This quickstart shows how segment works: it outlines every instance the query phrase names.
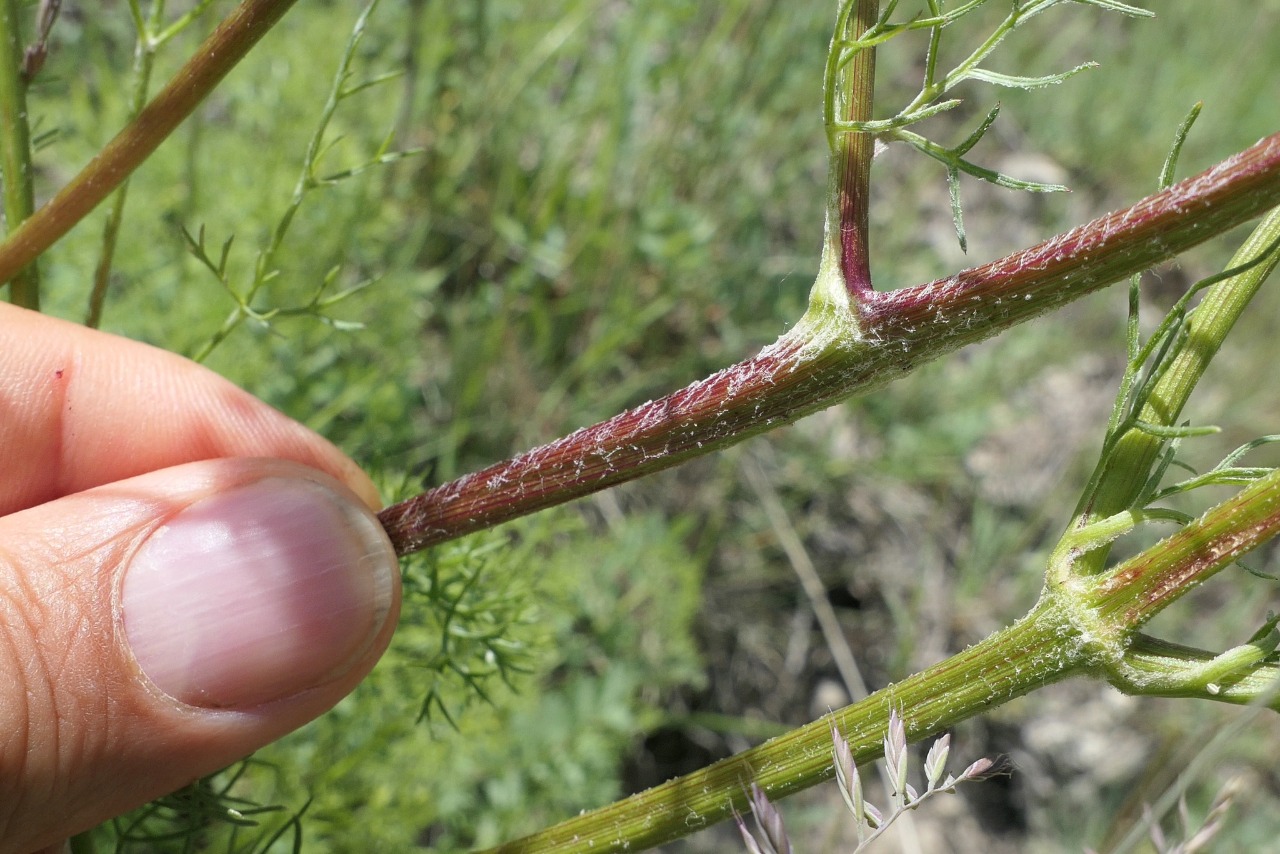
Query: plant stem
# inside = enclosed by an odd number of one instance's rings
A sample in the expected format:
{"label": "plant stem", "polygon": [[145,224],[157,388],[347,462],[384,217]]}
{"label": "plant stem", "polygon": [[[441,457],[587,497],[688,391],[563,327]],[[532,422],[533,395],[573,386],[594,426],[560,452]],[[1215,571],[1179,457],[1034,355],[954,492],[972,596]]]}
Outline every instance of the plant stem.
{"label": "plant stem", "polygon": [[924,739],[946,730],[955,723],[1049,683],[1071,675],[1086,664],[1080,645],[1062,631],[1063,621],[1054,604],[1046,598],[1025,618],[957,655],[846,708],[726,760],[491,850],[503,854],[522,852],[557,852],[561,854],[634,850],[661,844],[730,817],[733,810],[746,811],[749,785],[754,782],[773,800],[833,777],[831,726],[839,728],[859,764],[881,756],[884,729],[891,707],[902,711],[909,742]]}
{"label": "plant stem", "polygon": [[1177,599],[1280,531],[1280,472],[1279,468],[1208,511],[1200,518],[1154,546],[1111,570],[1089,593],[1090,607],[1095,608],[1098,619],[1115,623],[1129,629],[1136,629]]}
{"label": "plant stem", "polygon": [[[1187,334],[1178,346],[1168,369],[1158,380],[1137,418],[1144,423],[1167,427],[1175,426],[1185,404],[1225,338],[1263,282],[1280,261],[1280,252],[1274,248],[1280,239],[1280,208],[1271,212],[1248,237],[1230,261],[1228,270],[1255,260],[1270,247],[1271,255],[1240,273],[1212,286],[1187,322]],[[1148,430],[1132,427],[1117,439],[1113,448],[1103,455],[1072,523],[1075,529],[1130,508],[1139,495],[1166,440]],[[1108,550],[1101,548],[1082,556],[1075,571],[1092,573],[1102,570]]]}
{"label": "plant stem", "polygon": [[836,46],[840,41],[857,42],[876,22],[879,15],[879,0],[857,0],[854,9],[842,1],[828,61],[826,77],[826,117],[831,148],[829,204],[826,221],[827,243],[837,245],[840,269],[852,299],[872,290],[868,240],[870,170],[875,140],[871,134],[834,130],[835,122],[866,122],[872,118],[876,51],[872,46],[859,50],[843,65],[838,65],[843,52]]}
{"label": "plant stem", "polygon": [[399,553],[404,554],[672,466],[797,419],[860,392],[879,387],[931,359],[980,340],[1178,254],[1280,203],[1280,136],[1274,135],[1203,173],[1119,211],[1000,260],[923,285],[890,292],[869,292],[853,305],[829,243],[812,294],[809,312],[791,331],[753,357],[665,397],[385,509],[379,516]]}
{"label": "plant stem", "polygon": [[14,231],[0,247],[0,282],[6,281],[46,250],[115,190],[168,136],[290,8],[297,0],[245,0],[226,18],[151,102],[72,179],[58,194]]}
{"label": "plant stem", "polygon": [[[0,0],[0,167],[2,171],[4,190],[4,213],[8,231],[11,235],[30,217],[34,208],[34,198],[29,121],[26,100],[27,83],[22,72],[23,47],[21,41],[20,17],[17,0]],[[33,257],[0,278],[0,283],[10,282],[10,298],[13,303],[34,310],[39,310],[39,275]]]}
{"label": "plant stem", "polygon": [[635,850],[681,837],[747,808],[747,790],[753,782],[774,800],[833,777],[830,731],[837,726],[860,764],[879,758],[890,709],[898,709],[906,724],[908,741],[921,741],[944,731],[956,723],[1048,684],[1075,675],[1103,675],[1121,688],[1136,693],[1199,697],[1242,703],[1263,699],[1280,709],[1274,690],[1280,666],[1261,655],[1212,686],[1197,676],[1209,672],[1215,656],[1139,635],[1137,629],[1170,602],[1280,531],[1280,469],[1210,510],[1198,521],[1118,567],[1108,579],[1078,576],[1068,585],[1048,587],[1029,615],[959,654],[830,715],[721,762],[497,848],[494,852],[589,852]]}
{"label": "plant stem", "polygon": [[1260,701],[1264,707],[1280,712],[1280,701],[1275,694],[1280,681],[1280,666],[1274,659],[1262,660],[1240,670],[1212,688],[1206,682],[1182,679],[1169,679],[1197,666],[1209,665],[1222,656],[1137,633],[1126,651],[1124,666],[1108,677],[1112,685],[1126,694],[1182,698],[1212,699],[1216,701],[1240,705],[1257,705]]}
{"label": "plant stem", "polygon": [[[104,225],[98,263],[95,269],[94,278],[85,325],[96,329],[100,324],[115,250],[126,204],[129,182],[126,178],[114,193]],[[145,105],[156,51],[154,35],[163,21],[164,0],[153,0],[150,18],[146,23],[139,22],[134,56],[133,83],[129,109],[130,120],[136,119]]]}
{"label": "plant stem", "polygon": [[193,361],[202,362],[245,320],[254,313],[252,304],[261,289],[278,274],[277,256],[288,234],[291,225],[309,192],[322,185],[315,173],[324,150],[325,136],[341,101],[348,96],[347,87],[353,61],[369,20],[381,0],[367,0],[354,25],[341,57],[318,121],[309,140],[301,168],[288,204],[273,229],[268,243],[257,255],[252,280],[242,293],[229,288],[223,269],[217,274],[236,299],[236,305],[218,330],[192,356]]}

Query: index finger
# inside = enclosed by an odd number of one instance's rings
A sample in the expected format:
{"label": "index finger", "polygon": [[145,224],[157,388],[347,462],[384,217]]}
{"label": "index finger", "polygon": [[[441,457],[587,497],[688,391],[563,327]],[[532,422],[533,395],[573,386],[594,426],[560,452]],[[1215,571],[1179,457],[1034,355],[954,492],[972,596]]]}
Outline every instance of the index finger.
{"label": "index finger", "polygon": [[0,515],[143,473],[203,459],[252,456],[288,459],[323,471],[345,483],[373,509],[381,506],[375,486],[353,461],[326,440],[206,368],[163,350],[0,302]]}

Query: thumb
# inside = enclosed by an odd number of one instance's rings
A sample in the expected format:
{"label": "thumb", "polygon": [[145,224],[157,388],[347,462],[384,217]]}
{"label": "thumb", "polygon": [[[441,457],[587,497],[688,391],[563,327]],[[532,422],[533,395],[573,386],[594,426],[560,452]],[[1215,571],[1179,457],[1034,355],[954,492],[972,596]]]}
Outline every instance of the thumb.
{"label": "thumb", "polygon": [[216,771],[308,721],[334,705],[370,670],[390,639],[399,605],[399,579],[394,551],[370,509],[338,481],[306,467],[274,460],[222,459],[189,464],[110,484],[0,518],[0,734],[0,851],[25,852],[51,844]]}

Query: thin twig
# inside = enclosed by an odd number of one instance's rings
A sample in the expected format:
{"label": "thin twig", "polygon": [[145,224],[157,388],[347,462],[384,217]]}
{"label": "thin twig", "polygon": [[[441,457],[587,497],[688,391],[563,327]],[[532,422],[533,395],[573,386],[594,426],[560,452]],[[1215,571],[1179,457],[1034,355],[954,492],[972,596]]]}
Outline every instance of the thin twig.
{"label": "thin twig", "polygon": [[38,257],[79,222],[136,170],[276,23],[297,0],[245,0],[217,28],[155,98],[54,197],[21,225],[0,247],[0,282],[9,281],[24,267]]}

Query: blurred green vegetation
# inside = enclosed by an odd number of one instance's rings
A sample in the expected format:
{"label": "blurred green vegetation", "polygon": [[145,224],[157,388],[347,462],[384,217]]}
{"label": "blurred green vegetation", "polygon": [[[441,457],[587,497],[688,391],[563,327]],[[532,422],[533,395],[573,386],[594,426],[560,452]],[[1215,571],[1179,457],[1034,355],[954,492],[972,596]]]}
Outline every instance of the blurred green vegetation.
{"label": "blurred green vegetation", "polygon": [[[775,484],[843,619],[868,681],[878,687],[975,640],[1026,610],[1040,587],[1042,550],[1069,516],[1086,458],[1096,450],[1122,352],[1123,292],[1118,289],[925,369],[893,386],[718,456],[406,561],[405,624],[373,677],[328,716],[262,753],[236,785],[240,796],[302,810],[307,851],[446,850],[499,842],[744,746],[758,722],[796,724],[824,711],[817,690],[835,671],[741,465],[760,465]],[[297,305],[338,265],[337,288],[375,281],[331,313],[365,327],[347,333],[307,318],[243,327],[211,354],[209,366],[329,437],[381,479],[388,501],[474,469],[684,385],[767,344],[802,314],[820,243],[826,164],[818,92],[834,4],[688,0],[435,3],[410,0],[380,6],[356,60],[356,79],[405,71],[340,106],[322,174],[363,162],[394,129],[396,146],[423,154],[313,192],[300,212],[259,307]],[[1278,128],[1272,93],[1280,59],[1266,40],[1280,22],[1280,2],[1161,5],[1157,21],[1126,21],[1083,8],[1054,11],[999,50],[990,67],[1038,75],[1096,59],[1102,68],[1035,94],[968,87],[966,106],[926,130],[956,140],[998,99],[1005,112],[973,158],[1005,168],[1064,172],[1075,194],[1036,200],[966,182],[970,258],[955,249],[943,175],[934,164],[891,151],[876,163],[872,245],[880,288],[911,284],[1011,250],[1150,191],[1176,124],[1196,99],[1207,107],[1186,148],[1184,176]],[[211,248],[234,236],[229,267],[242,284],[285,206],[356,9],[344,2],[301,3],[135,177],[103,326],[189,355],[201,349],[234,303],[185,250],[178,228],[204,229]],[[1064,685],[1015,703],[958,734],[957,756],[1010,751],[1024,769],[1008,786],[969,796],[991,839],[1024,850],[1078,849],[1139,818],[1132,791],[1160,793],[1186,741],[1237,712],[1177,702],[1103,703],[1097,729],[1056,741],[1039,731],[1073,716],[1104,689]],[[132,38],[125,5],[66,10],[31,105],[38,129],[60,131],[36,159],[46,197],[123,124]],[[1275,427],[1280,404],[1269,383],[1274,287],[1247,318],[1193,417],[1223,423],[1225,448]],[[57,315],[83,317],[102,223],[98,212],[43,259],[47,306]],[[1233,644],[1276,597],[1243,580],[1196,604],[1196,627],[1216,646]],[[885,115],[918,85],[923,44],[904,39],[878,63]],[[1209,248],[1148,282],[1152,304],[1165,305],[1187,277],[1213,271],[1230,247]],[[1277,779],[1244,744],[1223,759],[1265,794]],[[163,81],[214,19],[205,18],[159,56],[155,79]],[[1239,840],[1269,838],[1266,810],[1243,807],[1231,825]],[[1086,758],[1136,739],[1139,759],[1102,770]],[[1269,720],[1249,736],[1275,739]]]}

